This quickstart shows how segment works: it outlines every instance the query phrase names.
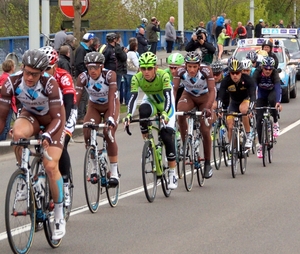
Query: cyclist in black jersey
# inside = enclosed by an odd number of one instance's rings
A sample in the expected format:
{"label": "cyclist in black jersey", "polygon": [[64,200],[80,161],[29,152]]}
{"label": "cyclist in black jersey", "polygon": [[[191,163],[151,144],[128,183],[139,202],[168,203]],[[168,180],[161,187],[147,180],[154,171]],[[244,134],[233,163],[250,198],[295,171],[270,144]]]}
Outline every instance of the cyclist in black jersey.
{"label": "cyclist in black jersey", "polygon": [[[222,80],[219,92],[218,103],[218,109],[222,108],[224,100],[226,97],[226,90],[228,90],[230,97],[229,112],[240,112],[245,114],[251,110],[252,110],[256,99],[255,89],[256,89],[253,79],[247,74],[242,74],[242,63],[238,60],[233,57],[228,65],[229,75]],[[246,147],[251,149],[252,145],[252,139],[250,133],[250,125],[249,120],[247,116],[243,116],[243,122],[247,136]],[[232,116],[227,116],[228,131],[228,135],[229,141],[231,141],[232,131],[234,122]]]}

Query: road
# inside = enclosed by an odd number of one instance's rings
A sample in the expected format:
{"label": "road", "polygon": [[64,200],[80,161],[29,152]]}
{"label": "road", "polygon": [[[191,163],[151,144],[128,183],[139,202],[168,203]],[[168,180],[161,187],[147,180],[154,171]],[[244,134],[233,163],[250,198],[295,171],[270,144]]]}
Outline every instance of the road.
{"label": "road", "polygon": [[[237,175],[236,179],[231,178],[231,170],[223,165],[219,171],[215,171],[212,179],[206,180],[204,187],[198,187],[196,180],[191,192],[186,192],[183,181],[180,179],[178,189],[173,191],[169,198],[165,198],[160,187],[154,203],[148,203],[143,192],[142,185],[140,159],[143,142],[139,131],[139,127],[135,125],[131,128],[133,135],[129,136],[119,127],[117,138],[119,146],[119,162],[121,173],[121,196],[117,207],[111,208],[103,196],[103,203],[96,214],[91,214],[86,205],[83,187],[83,170],[84,148],[82,136],[77,137],[75,143],[71,143],[69,149],[72,161],[75,184],[73,212],[67,226],[67,233],[60,247],[54,251],[48,246],[43,232],[37,232],[30,253],[123,253],[127,254],[143,253],[147,254],[160,253],[227,253],[231,254],[250,253],[299,253],[300,246],[299,213],[300,174],[299,170],[300,158],[299,153],[300,111],[300,98],[291,100],[290,104],[283,104],[284,108],[280,118],[281,134],[275,147],[273,163],[264,168],[261,160],[252,155],[248,158],[247,170],[245,175]],[[2,205],[0,212],[0,253],[11,253],[5,234],[4,211],[4,204],[7,182],[15,166],[13,154],[1,155],[0,170],[1,177],[0,182],[1,189],[0,198]]]}

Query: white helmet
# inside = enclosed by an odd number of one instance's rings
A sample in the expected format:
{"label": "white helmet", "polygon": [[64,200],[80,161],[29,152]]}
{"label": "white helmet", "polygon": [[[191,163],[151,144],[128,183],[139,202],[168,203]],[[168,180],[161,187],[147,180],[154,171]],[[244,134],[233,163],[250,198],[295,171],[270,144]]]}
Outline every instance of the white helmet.
{"label": "white helmet", "polygon": [[148,23],[148,20],[146,18],[142,18],[141,20],[143,24],[144,22],[144,24]]}
{"label": "white helmet", "polygon": [[249,59],[244,59],[240,62],[242,62],[243,68],[241,69],[246,70],[251,70],[252,68],[252,61]]}

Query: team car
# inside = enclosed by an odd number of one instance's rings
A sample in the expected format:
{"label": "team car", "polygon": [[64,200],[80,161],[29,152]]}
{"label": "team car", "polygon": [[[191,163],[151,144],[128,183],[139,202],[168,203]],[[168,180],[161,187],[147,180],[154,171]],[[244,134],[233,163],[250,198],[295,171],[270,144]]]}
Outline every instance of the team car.
{"label": "team car", "polygon": [[[279,75],[281,80],[282,96],[282,102],[289,102],[291,98],[296,98],[297,94],[296,78],[297,68],[295,62],[290,62],[290,56],[288,50],[284,46],[282,41],[278,40],[273,40],[273,46],[272,50],[276,55],[278,59],[279,63],[278,68],[280,71]],[[261,50],[263,42],[264,42],[265,38],[254,38],[252,39],[242,39],[238,41],[237,47],[234,52],[232,56],[238,59],[238,60],[242,60],[246,58],[247,53],[250,51],[256,51]]]}

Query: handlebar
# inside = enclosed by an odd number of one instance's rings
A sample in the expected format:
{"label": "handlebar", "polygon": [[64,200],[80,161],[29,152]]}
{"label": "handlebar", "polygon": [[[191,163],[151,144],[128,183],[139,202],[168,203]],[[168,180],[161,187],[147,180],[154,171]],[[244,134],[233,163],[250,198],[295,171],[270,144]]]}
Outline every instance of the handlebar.
{"label": "handlebar", "polygon": [[208,121],[210,118],[205,117],[204,112],[202,111],[190,111],[186,112],[182,111],[179,111],[174,113],[176,114],[174,115],[179,116],[203,116],[203,117],[205,124],[207,127],[211,125],[209,123]]}
{"label": "handlebar", "polygon": [[[97,124],[90,122],[86,122],[88,123],[84,123],[82,126],[81,124],[82,128],[88,128],[96,130],[96,129],[101,128],[108,128],[108,126],[107,125],[103,123]],[[108,136],[112,143],[114,143],[114,138],[111,133],[111,129],[108,129]]]}
{"label": "handlebar", "polygon": [[[154,116],[156,117],[149,118],[133,119],[129,122],[132,123],[138,122],[142,122],[149,121],[147,122],[157,121],[161,121],[164,128],[165,127],[167,126],[165,125],[164,121],[161,120],[159,116]],[[131,136],[132,134],[129,129],[129,126],[128,121],[125,121],[124,123],[125,127],[124,125],[124,130],[126,130],[127,134]]]}

